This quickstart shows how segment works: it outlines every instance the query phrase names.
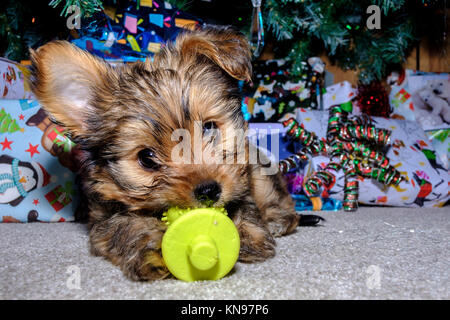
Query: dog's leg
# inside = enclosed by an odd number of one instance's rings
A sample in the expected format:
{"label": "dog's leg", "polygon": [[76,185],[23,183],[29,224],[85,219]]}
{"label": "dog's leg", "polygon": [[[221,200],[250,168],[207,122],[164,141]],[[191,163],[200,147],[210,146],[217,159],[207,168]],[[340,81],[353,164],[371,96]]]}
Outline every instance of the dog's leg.
{"label": "dog's leg", "polygon": [[226,208],[231,215],[232,219],[238,230],[240,237],[240,247],[239,261],[248,262],[262,261],[272,257],[275,255],[275,242],[269,231],[261,220],[261,216],[258,208],[249,195],[245,200],[242,200],[235,203],[230,203]]}
{"label": "dog's leg", "polygon": [[272,174],[264,175],[261,170],[261,166],[257,165],[253,165],[251,174],[252,196],[261,213],[262,219],[273,236],[281,236],[290,233],[297,227],[300,216],[296,213],[294,203],[287,190],[286,183],[278,170]]}
{"label": "dog's leg", "polygon": [[110,260],[113,264],[118,265],[126,276],[134,280],[153,280],[165,278],[170,274],[166,267],[161,254],[161,245],[162,237],[166,229],[165,224],[153,217],[133,216],[119,215],[117,214],[107,219],[96,222],[91,224],[90,237],[91,253],[98,256],[102,256]]}

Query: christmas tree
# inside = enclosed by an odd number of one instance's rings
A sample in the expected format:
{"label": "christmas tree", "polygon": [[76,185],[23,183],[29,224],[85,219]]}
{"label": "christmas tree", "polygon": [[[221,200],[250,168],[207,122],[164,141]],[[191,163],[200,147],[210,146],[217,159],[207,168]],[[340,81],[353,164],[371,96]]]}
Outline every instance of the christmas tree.
{"label": "christmas tree", "polygon": [[17,0],[5,0],[0,2],[0,56],[16,61],[25,60],[29,58],[28,48],[36,48],[53,39],[58,38],[63,39],[67,37],[69,33],[64,17],[60,17],[58,10],[52,10],[48,5],[48,0],[21,1]]}
{"label": "christmas tree", "polygon": [[[302,62],[312,55],[325,51],[332,62],[336,63],[345,70],[359,70],[359,80],[364,84],[383,79],[387,74],[391,66],[401,65],[405,60],[415,42],[428,27],[428,35],[431,21],[437,21],[436,10],[445,10],[446,4],[444,0],[440,1],[413,0],[409,1],[401,0],[363,0],[359,1],[335,0],[267,0],[264,5],[263,14],[266,25],[277,41],[276,48],[293,62],[292,73],[299,76],[302,72]],[[438,20],[445,25],[445,20]]]}
{"label": "christmas tree", "polygon": [[[141,0],[130,1],[128,0],[50,0],[35,0],[31,1],[25,0],[5,0],[0,2],[0,57],[5,57],[11,60],[17,61],[29,59],[29,48],[36,48],[54,39],[68,39],[70,30],[67,27],[67,16],[79,13],[81,18],[89,17],[103,9],[103,5],[110,5],[114,6],[121,2],[136,6],[140,5]],[[178,8],[183,9],[188,7],[187,5],[190,0],[165,0]],[[72,6],[78,7],[74,11]]]}
{"label": "christmas tree", "polygon": [[[326,53],[332,62],[347,70],[357,70],[362,83],[367,84],[384,78],[393,66],[397,67],[402,64],[421,36],[425,35],[432,40],[434,47],[445,38],[445,13],[450,1],[442,0],[363,0],[359,1],[341,0],[262,0],[262,15],[266,39],[265,43],[271,42],[277,58],[286,58],[292,61],[291,75],[300,77],[303,73],[302,63],[309,57]],[[69,31],[66,26],[66,18],[72,5],[79,7],[81,17],[89,17],[106,6],[116,6],[120,1],[139,7],[141,0],[52,0],[37,0],[33,1],[15,0],[5,0],[0,5],[0,55],[15,60],[28,59],[28,47],[35,48],[50,40],[57,38],[64,39],[68,37]],[[209,23],[228,24],[236,26],[249,35],[252,13],[252,1],[232,0],[165,0],[173,5],[198,17]],[[373,10],[372,5],[379,7],[379,13]]]}

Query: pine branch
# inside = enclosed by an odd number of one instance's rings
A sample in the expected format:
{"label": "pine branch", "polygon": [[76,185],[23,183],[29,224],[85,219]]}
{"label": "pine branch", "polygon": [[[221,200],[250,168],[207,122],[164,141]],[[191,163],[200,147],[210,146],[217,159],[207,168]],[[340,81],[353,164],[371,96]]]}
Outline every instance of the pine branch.
{"label": "pine branch", "polygon": [[[410,46],[415,38],[411,15],[407,14],[407,2],[403,0],[363,0],[358,2],[346,0],[266,0],[264,8],[266,25],[268,30],[274,34],[277,40],[291,43],[290,48],[286,55],[292,64],[292,75],[301,73],[302,63],[312,52],[311,47],[313,39],[320,40],[330,59],[346,70],[359,70],[360,80],[365,83],[385,77],[389,65],[403,62]],[[365,23],[365,18],[367,7],[373,4],[378,5],[384,15],[381,21],[386,21],[381,30],[367,30]]]}
{"label": "pine branch", "polygon": [[377,0],[373,1],[373,4],[378,5],[382,10],[384,15],[388,15],[389,11],[391,11],[393,12],[398,10],[402,8],[405,3],[405,0]]}
{"label": "pine branch", "polygon": [[[103,8],[102,4],[102,0],[64,0],[64,6],[61,12],[61,16],[65,16],[66,17],[69,13],[68,9],[72,6],[75,6],[79,8],[82,17],[89,17]],[[63,0],[52,0],[48,5],[55,8],[63,2]]]}

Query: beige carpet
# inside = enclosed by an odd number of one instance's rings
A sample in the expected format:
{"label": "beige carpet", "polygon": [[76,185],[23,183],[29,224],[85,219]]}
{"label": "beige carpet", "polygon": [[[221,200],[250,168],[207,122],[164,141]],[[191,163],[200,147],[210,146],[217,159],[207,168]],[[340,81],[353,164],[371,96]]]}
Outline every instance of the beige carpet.
{"label": "beige carpet", "polygon": [[[368,299],[450,299],[450,208],[434,209],[382,208],[365,207],[354,213],[334,212],[321,212],[327,221],[318,227],[299,228],[296,233],[278,240],[277,257],[265,262],[256,264],[237,264],[232,274],[219,281],[190,283],[174,280],[166,280],[149,283],[132,282],[124,278],[119,270],[103,259],[89,255],[87,246],[88,238],[85,225],[66,223],[0,224],[0,299]],[[79,287],[75,277],[78,271],[80,276]]]}

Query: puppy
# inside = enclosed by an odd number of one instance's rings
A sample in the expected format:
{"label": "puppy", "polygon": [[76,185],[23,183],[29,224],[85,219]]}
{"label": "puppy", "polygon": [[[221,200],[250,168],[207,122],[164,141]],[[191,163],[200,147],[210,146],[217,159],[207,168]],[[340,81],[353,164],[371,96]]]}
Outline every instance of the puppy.
{"label": "puppy", "polygon": [[[240,261],[248,262],[261,261],[274,256],[274,237],[293,232],[299,219],[280,172],[268,176],[262,173],[263,165],[249,163],[249,143],[245,140],[241,151],[231,148],[226,140],[217,155],[238,157],[245,150],[244,161],[230,163],[212,163],[208,161],[187,162],[173,161],[173,150],[180,142],[172,136],[177,129],[190,133],[192,138],[200,130],[200,152],[216,150],[219,138],[224,139],[224,132],[239,132],[247,128],[240,111],[241,102],[239,94],[237,80],[251,80],[251,57],[248,43],[243,35],[227,27],[209,27],[179,35],[175,43],[167,45],[154,57],[154,61],[139,62],[114,68],[103,61],[63,41],[49,43],[31,52],[32,68],[31,86],[34,93],[53,119],[67,128],[82,151],[81,179],[88,206],[91,253],[105,258],[121,268],[125,275],[134,280],[151,280],[164,278],[169,274],[161,255],[161,240],[166,228],[160,219],[163,212],[172,206],[187,208],[207,206],[224,207],[236,225],[241,238]],[[184,150],[183,157],[196,156],[193,148]]]}

